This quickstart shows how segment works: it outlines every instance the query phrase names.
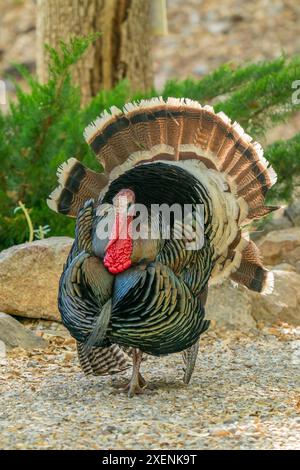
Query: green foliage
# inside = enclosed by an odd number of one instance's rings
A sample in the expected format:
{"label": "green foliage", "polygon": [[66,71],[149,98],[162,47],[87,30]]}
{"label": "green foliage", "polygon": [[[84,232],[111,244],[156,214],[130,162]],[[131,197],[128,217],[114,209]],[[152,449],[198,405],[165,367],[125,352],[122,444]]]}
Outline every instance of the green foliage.
{"label": "green foliage", "polygon": [[272,187],[269,193],[269,198],[274,201],[279,200],[288,200],[291,198],[293,190],[296,184],[299,184],[300,166],[300,133],[297,133],[294,137],[286,141],[282,140],[276,142],[267,147],[265,154],[267,159],[277,171],[278,177],[278,181],[274,187]]}
{"label": "green foliage", "polygon": [[58,51],[46,44],[45,48],[49,55],[49,64],[50,80],[58,80],[58,82],[62,82],[63,80],[68,74],[71,66],[75,64],[81,57],[87,49],[91,43],[99,37],[100,33],[92,33],[87,36],[79,38],[71,38],[69,44],[62,41],[59,42],[59,49]]}
{"label": "green foliage", "polygon": [[[126,102],[157,96],[157,91],[153,89],[146,93],[132,93],[129,84],[125,81],[120,82],[113,90],[101,90],[84,109],[80,108],[80,90],[71,83],[71,67],[83,54],[97,35],[74,39],[68,44],[61,42],[57,51],[46,45],[50,60],[50,76],[47,84],[41,84],[23,68],[18,69],[27,83],[28,92],[17,86],[17,98],[11,105],[11,112],[5,115],[0,111],[0,249],[28,240],[30,235],[24,211],[13,212],[20,202],[26,206],[31,219],[35,238],[47,236],[65,235],[74,236],[74,221],[49,210],[46,204],[46,198],[56,185],[56,167],[71,156],[84,161],[88,166],[99,170],[99,166],[83,138],[83,129],[104,110],[112,106],[122,107]],[[173,80],[167,82],[161,96],[187,97],[205,103],[213,103],[217,111],[223,110],[231,119],[237,120],[254,138],[260,137],[267,129],[284,120],[300,108],[292,103],[292,82],[300,78],[300,57],[289,59],[282,57],[275,60],[237,67],[232,64],[223,65],[201,80],[188,79],[183,81]],[[290,140],[277,142],[266,149],[266,156],[279,174],[279,182],[271,194],[272,200],[288,198],[300,172],[300,133]]]}
{"label": "green foliage", "polygon": [[56,166],[70,156],[86,157],[91,152],[81,136],[84,125],[80,111],[80,94],[78,89],[71,84],[71,67],[85,51],[94,37],[75,39],[68,45],[61,42],[59,52],[47,47],[51,60],[49,81],[43,85],[38,83],[37,79],[29,74],[24,68],[19,67],[19,71],[26,81],[30,92],[26,92],[17,86],[17,100],[11,104],[11,112],[5,116],[0,113],[0,132],[2,137],[0,141],[0,179],[1,185],[0,200],[1,204],[0,225],[0,246],[4,247],[27,240],[29,236],[25,218],[21,213],[16,214],[12,213],[20,200],[31,210],[31,216],[34,226],[41,226],[50,225],[53,235],[73,234],[74,222],[68,219],[64,220],[58,215],[49,211],[46,202],[46,196],[56,184]]}
{"label": "green foliage", "polygon": [[201,80],[187,79],[183,81],[173,80],[168,81],[162,94],[166,97],[171,96],[179,97],[186,96],[201,102],[205,102],[210,101],[215,98],[235,91],[240,87],[248,85],[251,82],[259,80],[272,74],[277,73],[283,68],[285,61],[283,56],[275,60],[263,62],[256,64],[250,64],[243,67],[237,67],[233,64],[224,64]]}
{"label": "green foliage", "polygon": [[300,109],[299,105],[293,104],[292,99],[293,90],[292,83],[300,78],[300,58],[296,57],[290,60],[284,60],[280,69],[268,73],[244,85],[236,91],[225,101],[216,105],[216,111],[221,110],[233,119],[238,121],[249,134],[254,137],[258,137],[262,135],[265,130],[285,120],[296,111]]}

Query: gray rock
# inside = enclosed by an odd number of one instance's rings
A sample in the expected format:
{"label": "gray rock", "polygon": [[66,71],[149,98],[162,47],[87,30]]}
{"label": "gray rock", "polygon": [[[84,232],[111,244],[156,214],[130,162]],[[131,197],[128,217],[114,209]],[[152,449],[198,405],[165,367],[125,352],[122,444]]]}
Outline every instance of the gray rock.
{"label": "gray rock", "polygon": [[259,230],[251,232],[250,236],[252,240],[256,241],[264,237],[270,232],[279,230],[286,229],[293,227],[294,225],[290,218],[286,215],[286,207],[282,206],[277,210],[272,213],[272,218],[268,220],[265,220],[262,226]]}
{"label": "gray rock", "polygon": [[288,263],[282,263],[277,265],[276,265],[273,269],[277,271],[286,271],[293,272],[297,271],[296,268]]}
{"label": "gray rock", "polygon": [[293,224],[289,218],[285,216],[281,216],[283,217],[274,218],[265,224],[261,230],[252,232],[251,235],[251,239],[256,242],[258,240],[259,240],[265,236],[270,232],[284,229],[288,229],[293,227]]}
{"label": "gray rock", "polygon": [[42,338],[36,335],[30,330],[23,326],[21,323],[11,316],[4,313],[0,312],[0,341],[3,341],[7,349],[11,349],[16,347],[20,347],[27,350],[43,348],[47,346],[47,342]]}
{"label": "gray rock", "polygon": [[206,306],[207,318],[215,321],[217,327],[223,327],[244,330],[248,330],[256,327],[256,323],[251,314],[252,310],[252,303],[245,288],[241,287],[234,287],[230,281],[227,281],[220,285],[210,287]]}
{"label": "gray rock", "polygon": [[300,227],[291,227],[293,228],[278,230],[269,233],[257,243],[263,258],[265,265],[275,265],[281,263],[287,262],[290,264],[295,265],[300,259]]}
{"label": "gray rock", "polygon": [[73,241],[71,238],[63,237],[50,237],[50,238],[14,246],[0,253],[0,310],[13,315],[25,317],[46,319],[60,321],[60,316],[57,306],[57,296],[59,279],[65,262]]}
{"label": "gray rock", "polygon": [[248,296],[252,306],[252,316],[258,321],[263,321],[264,323],[273,324],[279,321],[286,322],[293,325],[300,325],[300,275],[293,271],[281,270],[273,270],[274,276],[274,289],[272,293],[267,295],[262,295],[248,290]]}
{"label": "gray rock", "polygon": [[286,215],[295,226],[300,226],[300,199],[296,199],[292,204],[285,209],[285,213]]}
{"label": "gray rock", "polygon": [[214,321],[217,327],[223,327],[229,329],[245,330],[254,329],[256,326],[256,322],[262,322],[269,325],[278,323],[278,321],[284,322],[294,325],[300,325],[300,276],[293,267],[287,264],[282,264],[277,267],[281,269],[273,269],[274,277],[274,288],[271,294],[264,295],[249,290],[242,286],[234,287],[230,281],[226,281],[220,285],[210,287],[206,308],[207,318]]}

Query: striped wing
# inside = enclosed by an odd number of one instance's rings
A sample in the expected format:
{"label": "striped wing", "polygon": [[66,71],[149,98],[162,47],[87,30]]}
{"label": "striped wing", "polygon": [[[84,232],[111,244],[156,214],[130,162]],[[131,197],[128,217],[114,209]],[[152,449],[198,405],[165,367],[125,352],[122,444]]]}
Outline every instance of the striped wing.
{"label": "striped wing", "polygon": [[155,262],[128,270],[116,276],[112,301],[113,307],[111,321],[111,331],[107,333],[111,341],[121,345],[135,347],[147,353],[155,355],[162,355],[182,351],[196,342],[202,332],[208,328],[209,322],[204,319],[204,311],[199,297],[194,296],[185,284],[167,267],[159,262]]}

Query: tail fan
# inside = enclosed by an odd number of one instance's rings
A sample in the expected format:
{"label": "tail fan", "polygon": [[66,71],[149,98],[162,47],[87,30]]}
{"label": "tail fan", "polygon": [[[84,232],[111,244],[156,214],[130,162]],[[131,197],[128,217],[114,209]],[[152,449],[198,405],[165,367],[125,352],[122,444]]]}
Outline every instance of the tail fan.
{"label": "tail fan", "polygon": [[211,106],[201,106],[198,102],[187,99],[169,98],[165,101],[160,97],[126,104],[122,110],[112,106],[110,113],[106,111],[85,129],[84,137],[95,153],[98,160],[104,168],[104,173],[97,173],[87,168],[73,157],[58,169],[59,186],[50,196],[48,204],[53,210],[75,217],[79,209],[88,198],[98,199],[100,192],[104,189],[108,182],[134,165],[159,160],[166,160],[172,162],[190,160],[198,160],[203,162],[207,168],[214,169],[225,175],[231,190],[244,199],[248,207],[248,215],[243,222],[245,224],[268,213],[277,208],[263,205],[266,193],[276,180],[276,173],[263,156],[262,147],[243,131],[239,124],[230,120],[223,112],[215,113]]}
{"label": "tail fan", "polygon": [[165,101],[160,97],[125,105],[122,111],[115,107],[111,108],[111,113],[106,112],[85,129],[85,138],[96,154],[97,158],[111,177],[117,176],[131,166],[142,163],[159,160],[175,161],[196,159],[205,163],[206,167],[218,170],[226,175],[231,187],[236,189],[237,196],[243,197],[249,208],[249,213],[245,223],[275,209],[264,206],[264,200],[266,192],[276,181],[276,173],[263,156],[263,151],[261,146],[247,135],[238,123],[233,123],[223,112],[215,113],[211,106],[202,106],[197,102],[187,99],[169,98]]}
{"label": "tail fan", "polygon": [[277,206],[265,206],[266,193],[276,181],[276,173],[264,157],[262,147],[247,134],[237,122],[233,122],[222,112],[215,113],[210,105],[201,106],[198,102],[182,98],[167,98],[158,97],[134,103],[128,103],[121,109],[114,107],[106,111],[86,128],[84,135],[104,170],[102,174],[93,172],[74,159],[70,159],[59,170],[59,177],[60,186],[50,196],[49,206],[55,210],[75,217],[79,209],[89,197],[98,200],[99,195],[105,193],[107,185],[126,171],[137,165],[158,161],[164,161],[174,165],[182,166],[195,175],[203,185],[207,184],[209,194],[213,196],[213,223],[215,235],[214,246],[216,255],[214,272],[212,277],[217,281],[232,274],[244,284],[250,284],[260,291],[270,282],[270,276],[264,268],[258,265],[255,277],[261,280],[256,283],[250,281],[251,276],[250,271],[256,264],[247,260],[246,241],[241,234],[241,227],[277,209]]}

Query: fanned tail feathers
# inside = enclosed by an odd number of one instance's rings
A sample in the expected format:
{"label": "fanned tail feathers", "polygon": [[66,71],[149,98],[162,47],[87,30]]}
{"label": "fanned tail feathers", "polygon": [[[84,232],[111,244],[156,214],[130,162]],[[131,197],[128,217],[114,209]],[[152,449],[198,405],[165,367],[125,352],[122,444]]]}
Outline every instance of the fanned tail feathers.
{"label": "fanned tail feathers", "polygon": [[242,223],[247,223],[255,218],[259,218],[276,208],[263,206],[266,192],[276,181],[276,173],[263,156],[263,151],[261,146],[247,135],[238,123],[232,122],[223,112],[215,113],[211,106],[201,106],[198,102],[186,99],[169,98],[165,101],[160,97],[147,100],[143,100],[138,103],[129,103],[121,110],[115,107],[111,108],[110,113],[106,112],[86,128],[85,137],[100,162],[104,167],[107,173],[115,177],[130,167],[136,164],[159,160],[178,161],[192,159],[203,161],[207,167],[215,169],[225,174],[231,186],[235,188],[237,196],[241,196],[246,202],[248,206],[248,216]]}
{"label": "fanned tail feathers", "polygon": [[[75,159],[68,160],[58,171],[59,186],[52,194],[48,203],[52,209],[75,217],[79,209],[88,198],[98,199],[100,193],[104,194],[106,186],[121,174],[136,165],[158,161],[166,161],[174,165],[182,166],[194,174],[205,174],[202,183],[207,185],[208,192],[214,195],[214,223],[216,260],[215,278],[231,276],[251,289],[260,291],[269,289],[271,276],[250,253],[251,249],[241,235],[241,227],[255,219],[259,219],[278,207],[265,205],[265,197],[268,190],[276,181],[276,173],[264,157],[262,147],[248,136],[237,122],[232,122],[223,112],[215,113],[211,106],[201,106],[198,102],[182,98],[164,98],[159,97],[134,103],[128,103],[121,109],[114,107],[105,112],[86,128],[84,134],[87,142],[96,154],[97,159],[104,169],[104,173],[97,173],[90,170]],[[223,200],[217,193],[223,191]]]}

